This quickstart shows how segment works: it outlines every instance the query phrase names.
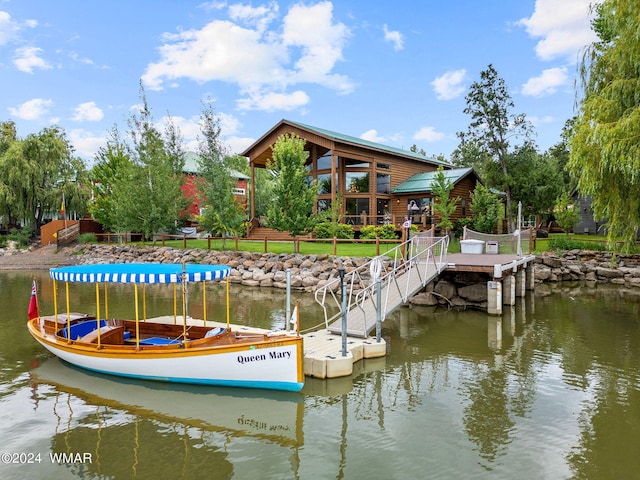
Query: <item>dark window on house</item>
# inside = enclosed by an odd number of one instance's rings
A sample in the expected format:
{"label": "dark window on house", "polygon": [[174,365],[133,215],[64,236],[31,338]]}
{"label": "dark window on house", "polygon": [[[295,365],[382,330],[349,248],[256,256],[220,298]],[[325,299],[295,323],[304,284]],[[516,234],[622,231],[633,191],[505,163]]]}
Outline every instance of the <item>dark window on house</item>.
{"label": "dark window on house", "polygon": [[376,194],[390,194],[390,174],[376,173]]}
{"label": "dark window on house", "polygon": [[390,170],[390,166],[389,164],[379,163],[377,165],[378,170],[379,169]]}
{"label": "dark window on house", "polygon": [[329,199],[322,199],[318,200],[318,212],[322,212],[327,211],[331,208],[331,200]]}

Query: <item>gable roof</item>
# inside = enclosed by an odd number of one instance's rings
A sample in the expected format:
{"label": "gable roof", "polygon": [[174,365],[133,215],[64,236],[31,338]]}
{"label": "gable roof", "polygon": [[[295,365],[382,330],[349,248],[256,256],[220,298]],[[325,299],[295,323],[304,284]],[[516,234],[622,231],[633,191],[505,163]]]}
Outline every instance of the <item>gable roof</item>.
{"label": "gable roof", "polygon": [[273,132],[279,129],[283,126],[289,125],[330,140],[336,143],[351,145],[370,150],[373,150],[407,158],[416,161],[450,167],[449,163],[438,159],[434,157],[430,157],[411,151],[385,145],[329,130],[301,123],[283,119],[244,151],[241,155],[246,156],[250,156],[251,152],[266,139],[270,137]]}
{"label": "gable roof", "polygon": [[[421,193],[431,193],[431,187],[437,171],[433,171],[429,172],[425,172],[413,175],[396,187],[391,192],[392,194]],[[443,170],[446,179],[448,179],[454,185],[469,174],[475,174],[472,168],[460,168],[447,170]]]}
{"label": "gable roof", "polygon": [[[190,174],[198,175],[200,172],[199,166],[199,162],[200,156],[194,152],[189,151],[185,153],[184,158],[184,162],[183,173]],[[250,177],[242,173],[232,169],[227,169],[227,170],[232,178],[242,180],[250,180]]]}

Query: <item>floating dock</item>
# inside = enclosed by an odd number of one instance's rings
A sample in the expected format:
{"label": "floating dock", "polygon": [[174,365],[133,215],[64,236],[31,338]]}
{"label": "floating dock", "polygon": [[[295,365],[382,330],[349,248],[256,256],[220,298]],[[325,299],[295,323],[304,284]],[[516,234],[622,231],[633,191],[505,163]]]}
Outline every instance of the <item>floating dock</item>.
{"label": "floating dock", "polygon": [[[340,335],[332,334],[327,329],[302,334],[304,341],[303,345],[304,351],[304,375],[322,379],[348,376],[352,374],[354,369],[354,364],[363,359],[384,357],[387,352],[387,345],[383,338],[378,342],[375,337],[365,338],[347,337],[346,348],[346,355],[342,356],[342,340]],[[216,327],[227,327],[226,323],[187,317],[186,325]],[[234,324],[230,324],[231,330],[246,333],[269,334],[271,330]],[[172,324],[183,324],[182,316],[163,316],[150,319],[154,322]]]}

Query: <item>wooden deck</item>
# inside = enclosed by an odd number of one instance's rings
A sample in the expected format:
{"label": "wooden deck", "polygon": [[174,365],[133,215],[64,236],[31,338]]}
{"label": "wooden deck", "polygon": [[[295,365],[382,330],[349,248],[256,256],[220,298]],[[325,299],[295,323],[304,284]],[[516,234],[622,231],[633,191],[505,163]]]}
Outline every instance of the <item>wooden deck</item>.
{"label": "wooden deck", "polygon": [[[448,262],[447,271],[470,272],[475,272],[488,273],[493,275],[495,280],[499,280],[505,276],[511,274],[521,266],[526,266],[535,259],[535,255],[527,254],[520,256],[513,254],[480,254],[456,253],[448,255]],[[498,270],[495,266],[500,266]],[[496,275],[500,271],[500,275]]]}

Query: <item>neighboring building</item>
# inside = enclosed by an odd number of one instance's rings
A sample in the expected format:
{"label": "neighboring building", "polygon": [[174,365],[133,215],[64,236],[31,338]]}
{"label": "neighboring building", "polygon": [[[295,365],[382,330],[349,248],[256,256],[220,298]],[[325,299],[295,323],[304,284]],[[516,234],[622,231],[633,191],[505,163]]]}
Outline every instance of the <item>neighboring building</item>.
{"label": "neighboring building", "polygon": [[[413,152],[387,146],[339,133],[287,120],[282,120],[241,154],[249,158],[252,179],[255,175],[255,168],[265,168],[272,155],[271,147],[281,135],[292,133],[306,140],[305,150],[310,153],[307,163],[309,174],[318,184],[318,211],[327,210],[339,194],[343,197],[343,221],[353,225],[357,231],[362,225],[392,223],[399,229],[408,214],[422,225],[427,226],[426,216],[418,218],[415,212],[426,212],[432,198],[429,182],[415,180],[410,184],[404,184],[415,175],[435,172],[440,165],[447,171],[452,171],[456,186],[453,194],[462,197],[455,218],[467,215],[471,192],[475,187],[477,177],[471,169],[453,169],[451,164]],[[251,205],[251,217],[255,218],[255,207]],[[254,191],[250,197],[255,198]]]}
{"label": "neighboring building", "polygon": [[[201,214],[201,209],[202,199],[199,198],[200,183],[204,182],[199,172],[199,156],[193,152],[187,152],[185,155],[185,163],[183,168],[183,172],[185,176],[185,181],[182,187],[183,195],[190,201],[190,205],[187,210],[188,216],[192,218],[197,215]],[[228,168],[231,178],[235,180],[235,186],[233,189],[234,197],[239,204],[246,210],[248,203],[248,184],[250,177],[240,172]]]}

